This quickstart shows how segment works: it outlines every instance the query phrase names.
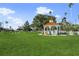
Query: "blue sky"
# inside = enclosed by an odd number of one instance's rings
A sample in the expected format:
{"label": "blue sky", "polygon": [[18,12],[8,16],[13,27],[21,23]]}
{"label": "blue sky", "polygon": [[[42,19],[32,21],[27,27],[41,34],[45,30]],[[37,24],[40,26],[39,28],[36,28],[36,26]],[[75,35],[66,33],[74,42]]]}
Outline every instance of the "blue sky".
{"label": "blue sky", "polygon": [[[75,23],[75,19],[77,24],[79,24],[79,19],[78,21],[77,16],[79,13],[79,4],[74,4],[72,7],[72,17],[70,14],[70,10],[67,3],[3,3],[5,4],[1,3],[3,4],[0,3],[0,22],[3,22],[5,25],[4,20],[5,22],[6,20],[10,23],[6,24],[9,26],[11,26],[15,29],[19,26],[23,25],[24,22],[28,20],[30,24],[31,24],[35,15],[39,13],[47,14],[47,10],[48,11],[52,10],[53,11],[52,14],[53,16],[57,16],[58,17],[57,20],[58,22],[62,20],[61,19],[64,15],[65,10],[68,14],[67,17],[68,19],[66,20],[72,23]],[[8,27],[6,25],[4,27]]]}

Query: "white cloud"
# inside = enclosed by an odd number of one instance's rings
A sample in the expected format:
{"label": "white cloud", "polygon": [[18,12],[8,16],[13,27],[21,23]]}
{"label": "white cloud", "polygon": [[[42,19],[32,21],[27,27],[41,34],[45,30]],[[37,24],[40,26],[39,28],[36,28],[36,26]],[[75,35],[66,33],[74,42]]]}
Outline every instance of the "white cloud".
{"label": "white cloud", "polygon": [[60,18],[60,15],[55,15],[55,17]]}
{"label": "white cloud", "polygon": [[0,14],[4,15],[5,17],[5,15],[14,14],[15,12],[15,11],[8,8],[0,8]]}
{"label": "white cloud", "polygon": [[5,22],[4,23],[5,25],[4,26],[5,28],[9,28],[9,26],[12,26],[13,29],[17,29],[19,27],[17,26],[22,26],[24,23],[25,22],[21,19],[17,17],[13,17],[12,14],[15,15],[17,14],[14,14],[15,12],[16,11],[9,8],[0,8],[0,16],[4,19],[6,19],[3,21],[7,21],[8,21],[7,27],[5,23]]}
{"label": "white cloud", "polygon": [[49,9],[46,7],[40,7],[36,8],[36,13],[39,14],[49,14],[50,10],[53,14],[53,10]]}
{"label": "white cloud", "polygon": [[23,22],[22,19],[9,16],[7,18],[9,22],[10,20],[10,24],[9,25],[13,27],[11,28],[17,29],[19,27],[17,26],[22,26],[24,24],[24,20]]}
{"label": "white cloud", "polygon": [[61,16],[59,15],[55,15],[57,23],[59,23],[63,20],[61,20]]}
{"label": "white cloud", "polygon": [[9,16],[6,18],[11,21],[20,25],[24,23],[22,20],[22,19]]}

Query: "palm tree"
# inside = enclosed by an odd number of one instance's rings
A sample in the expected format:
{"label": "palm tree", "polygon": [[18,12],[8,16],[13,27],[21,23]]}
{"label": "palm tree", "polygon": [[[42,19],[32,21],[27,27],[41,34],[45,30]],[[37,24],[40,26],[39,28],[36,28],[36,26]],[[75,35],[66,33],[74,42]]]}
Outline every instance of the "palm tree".
{"label": "palm tree", "polygon": [[[52,12],[53,11],[49,11],[49,15],[51,16]],[[51,17],[50,18],[51,20]]]}
{"label": "palm tree", "polygon": [[49,11],[50,16],[52,13],[52,11]]}
{"label": "palm tree", "polygon": [[67,16],[67,11],[66,13],[65,11],[64,16],[62,20],[62,22],[66,22]]}
{"label": "palm tree", "polygon": [[10,27],[9,25],[10,31],[12,29],[11,25]]}
{"label": "palm tree", "polygon": [[74,4],[73,3],[69,3],[68,6],[70,9],[70,17],[72,17],[72,7]]}
{"label": "palm tree", "polygon": [[2,22],[0,22],[0,29],[2,25]]}
{"label": "palm tree", "polygon": [[2,22],[0,22],[0,32],[2,28]]}
{"label": "palm tree", "polygon": [[49,11],[49,18],[48,19],[54,22],[56,22],[56,19],[55,21],[56,17],[52,16],[52,11]]}
{"label": "palm tree", "polygon": [[67,12],[64,13],[65,17],[67,17]]}
{"label": "palm tree", "polygon": [[70,9],[72,7],[73,3],[70,3],[68,5]]}
{"label": "palm tree", "polygon": [[75,19],[75,23],[74,28],[78,30],[79,29],[76,23],[78,18],[79,21],[79,13],[77,16],[77,19]]}
{"label": "palm tree", "polygon": [[5,21],[6,26],[8,29],[8,24],[7,26],[8,22],[9,21]]}
{"label": "palm tree", "polygon": [[79,13],[77,17],[79,20]]}

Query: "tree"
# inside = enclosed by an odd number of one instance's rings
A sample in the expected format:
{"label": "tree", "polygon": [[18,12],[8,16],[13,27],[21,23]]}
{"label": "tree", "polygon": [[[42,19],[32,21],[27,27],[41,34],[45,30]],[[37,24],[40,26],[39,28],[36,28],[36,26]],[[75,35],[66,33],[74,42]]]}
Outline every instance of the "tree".
{"label": "tree", "polygon": [[11,25],[10,27],[9,25],[10,31],[12,29]]}
{"label": "tree", "polygon": [[63,17],[62,20],[63,23],[66,23],[66,17]]}
{"label": "tree", "polygon": [[78,20],[79,18],[79,13],[78,15]]}
{"label": "tree", "polygon": [[9,26],[9,30],[12,31],[14,31],[12,27],[13,26]]}
{"label": "tree", "polygon": [[[75,25],[73,25],[73,29],[75,30],[79,30],[79,25],[77,24],[76,23],[77,20],[75,18]],[[77,16],[77,19],[79,19],[79,13]]]}
{"label": "tree", "polygon": [[68,6],[70,9],[70,16],[72,19],[72,7],[74,4],[73,3],[69,3]]}
{"label": "tree", "polygon": [[64,13],[64,14],[67,19],[67,12]]}
{"label": "tree", "polygon": [[30,31],[30,26],[28,21],[26,21],[23,27],[23,30],[26,31]]}
{"label": "tree", "polygon": [[[54,21],[55,22],[57,21],[54,19],[57,19],[53,16],[40,14],[38,14],[34,17],[33,22],[33,24],[37,31],[38,30],[42,30],[43,29],[43,25],[49,22],[50,19]],[[51,12],[50,11],[50,13],[51,13]]]}
{"label": "tree", "polygon": [[2,26],[2,22],[0,22],[0,31],[3,30]]}
{"label": "tree", "polygon": [[66,20],[68,18],[64,17],[63,16],[61,24],[62,22],[63,25],[61,27],[61,29],[68,31],[72,29],[71,27],[72,27],[70,23]]}
{"label": "tree", "polygon": [[70,9],[73,5],[73,3],[69,3],[68,6]]}
{"label": "tree", "polygon": [[77,16],[78,20],[79,18],[79,13]]}
{"label": "tree", "polygon": [[23,31],[23,26],[21,27],[22,26],[18,26],[17,31]]}
{"label": "tree", "polygon": [[8,29],[8,21],[5,21],[6,26]]}
{"label": "tree", "polygon": [[52,13],[52,11],[49,11],[50,16]]}
{"label": "tree", "polygon": [[8,24],[8,21],[5,21],[6,24]]}
{"label": "tree", "polygon": [[0,22],[0,27],[2,27],[2,22]]}

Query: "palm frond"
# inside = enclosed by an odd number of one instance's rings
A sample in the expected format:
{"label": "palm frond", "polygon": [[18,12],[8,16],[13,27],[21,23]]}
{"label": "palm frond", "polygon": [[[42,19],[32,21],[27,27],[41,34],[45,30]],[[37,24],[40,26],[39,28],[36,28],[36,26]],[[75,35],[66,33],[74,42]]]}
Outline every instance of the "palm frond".
{"label": "palm frond", "polygon": [[73,5],[73,3],[69,3],[68,6],[70,9]]}

